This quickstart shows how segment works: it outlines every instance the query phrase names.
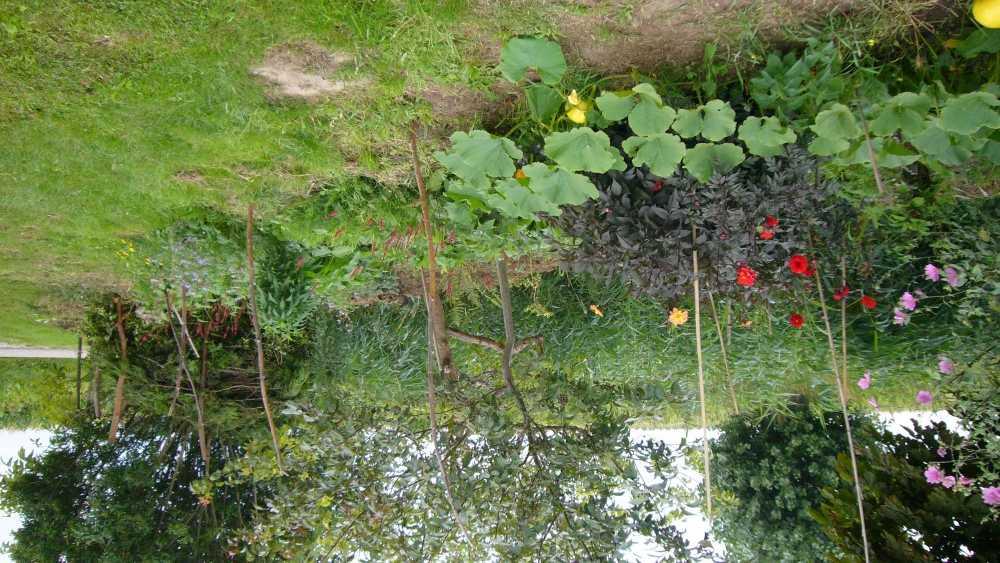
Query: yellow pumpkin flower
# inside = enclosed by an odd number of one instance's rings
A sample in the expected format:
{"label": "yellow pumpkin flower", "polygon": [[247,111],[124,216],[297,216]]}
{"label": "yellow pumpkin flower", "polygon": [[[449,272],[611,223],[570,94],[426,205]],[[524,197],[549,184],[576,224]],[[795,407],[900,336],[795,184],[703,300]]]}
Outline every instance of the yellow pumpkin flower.
{"label": "yellow pumpkin flower", "polygon": [[526,175],[522,168],[518,168],[515,172],[514,177],[515,179],[520,180],[525,179]]}
{"label": "yellow pumpkin flower", "polygon": [[668,321],[675,327],[678,327],[684,324],[688,321],[689,315],[687,310],[674,307],[671,311],[668,317]]}
{"label": "yellow pumpkin flower", "polygon": [[578,124],[582,124],[586,123],[586,115],[592,105],[588,102],[581,99],[576,91],[573,89],[567,98],[566,110],[566,114],[570,121]]}
{"label": "yellow pumpkin flower", "polygon": [[595,304],[591,304],[589,307],[591,312],[597,316],[603,318],[604,314],[602,310]]}
{"label": "yellow pumpkin flower", "polygon": [[972,11],[974,18],[984,27],[993,29],[1000,28],[1000,0],[975,0],[973,4]]}

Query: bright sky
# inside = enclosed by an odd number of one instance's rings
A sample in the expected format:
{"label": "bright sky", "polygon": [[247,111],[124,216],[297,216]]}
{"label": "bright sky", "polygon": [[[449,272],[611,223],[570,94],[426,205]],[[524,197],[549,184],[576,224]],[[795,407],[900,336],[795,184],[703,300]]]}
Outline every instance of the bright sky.
{"label": "bright sky", "polygon": [[[0,475],[5,475],[9,468],[8,462],[17,455],[19,449],[24,447],[26,451],[33,451],[37,446],[33,443],[37,440],[40,447],[44,448],[48,442],[49,432],[37,430],[29,431],[8,431],[0,430]],[[917,419],[922,426],[932,421],[943,420],[954,430],[958,429],[958,420],[943,411],[919,411],[905,412],[881,413],[881,417],[891,431],[900,432],[904,426],[909,426],[911,419]],[[631,435],[635,439],[647,439],[652,438],[663,441],[672,446],[676,446],[687,433],[689,443],[700,437],[700,429],[685,430],[681,429],[634,430]],[[696,543],[703,538],[707,527],[707,521],[699,511],[694,512],[677,523],[690,543]],[[0,512],[0,545],[11,540],[12,532],[19,527],[19,520],[17,516]],[[659,561],[655,546],[636,545],[633,549],[631,560],[636,562]],[[701,475],[683,463],[678,476],[685,486],[696,487],[701,486]],[[0,553],[0,563],[7,563],[11,561],[6,555]]]}

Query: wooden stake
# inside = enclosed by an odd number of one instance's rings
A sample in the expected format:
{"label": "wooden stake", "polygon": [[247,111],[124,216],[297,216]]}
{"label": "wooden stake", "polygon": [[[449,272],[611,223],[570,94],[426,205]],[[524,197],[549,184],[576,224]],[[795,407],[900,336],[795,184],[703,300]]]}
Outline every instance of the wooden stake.
{"label": "wooden stake", "polygon": [[250,205],[248,209],[248,215],[246,233],[248,276],[248,292],[250,311],[256,346],[257,363],[262,401],[266,416],[278,467],[280,471],[284,472],[278,435],[271,409],[268,393],[262,340],[256,298],[254,259],[253,244],[254,220],[254,206]]}
{"label": "wooden stake", "polygon": [[870,563],[869,550],[863,504],[863,494],[857,466],[856,456],[853,444],[853,439],[846,399],[840,374],[836,349],[832,335],[832,330],[824,297],[818,266],[814,266],[814,277],[816,284],[831,357],[831,362],[842,410],[848,442],[851,463],[861,528],[865,562]]}
{"label": "wooden stake", "polygon": [[712,522],[712,514],[711,477],[710,462],[711,452],[707,427],[707,421],[704,376],[701,329],[700,312],[700,295],[698,253],[696,246],[696,228],[692,225],[692,254],[695,319],[696,345],[701,422],[703,434],[704,476],[705,493],[707,506],[707,519]]}

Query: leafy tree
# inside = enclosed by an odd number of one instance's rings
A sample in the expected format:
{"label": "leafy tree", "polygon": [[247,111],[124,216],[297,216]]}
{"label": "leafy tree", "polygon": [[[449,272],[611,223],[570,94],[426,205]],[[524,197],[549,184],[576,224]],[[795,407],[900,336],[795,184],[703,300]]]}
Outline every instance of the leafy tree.
{"label": "leafy tree", "polygon": [[[79,418],[53,435],[50,447],[41,453],[25,456],[14,462],[11,473],[0,482],[0,508],[21,514],[24,524],[15,534],[10,553],[15,561],[175,561],[180,560],[227,561],[226,530],[235,527],[242,518],[248,517],[254,496],[244,487],[235,487],[209,498],[197,496],[190,487],[204,473],[196,439],[192,433],[177,435],[170,432],[168,418],[135,416],[124,425],[117,445],[106,442],[106,424]],[[240,450],[216,441],[212,450],[217,466]]]}
{"label": "leafy tree", "polygon": [[[712,445],[716,482],[720,499],[718,515],[714,523],[714,531],[727,547],[727,556],[734,561],[819,561],[838,553],[836,547],[825,539],[821,528],[808,513],[819,505],[821,488],[837,483],[836,456],[846,448],[847,442],[841,412],[815,412],[808,400],[794,403],[787,414],[752,413],[732,418],[721,427],[722,434]],[[864,430],[864,418],[856,416],[852,423],[856,442]]]}
{"label": "leafy tree", "polygon": [[48,427],[59,424],[71,417],[75,409],[75,362],[4,359],[0,361],[0,428],[14,429]]}
{"label": "leafy tree", "polygon": [[[943,471],[951,472],[956,461],[951,450],[942,458],[936,450],[944,444],[959,444],[963,439],[948,430],[944,423],[939,422],[923,428],[915,424],[903,436],[884,431],[876,445],[867,448],[865,454],[859,458],[859,468],[865,488],[865,514],[873,560],[890,562],[941,561],[997,561],[1000,557],[1000,547],[995,540],[1000,534],[1000,522],[989,518],[991,512],[978,494],[978,488],[957,483],[950,489],[938,484],[928,484],[923,472],[931,465],[939,465]],[[838,479],[823,489],[822,505],[811,511],[830,539],[843,554],[836,561],[862,561],[858,520],[849,464],[842,454],[837,463]],[[976,481],[982,477],[971,467],[965,476]]]}

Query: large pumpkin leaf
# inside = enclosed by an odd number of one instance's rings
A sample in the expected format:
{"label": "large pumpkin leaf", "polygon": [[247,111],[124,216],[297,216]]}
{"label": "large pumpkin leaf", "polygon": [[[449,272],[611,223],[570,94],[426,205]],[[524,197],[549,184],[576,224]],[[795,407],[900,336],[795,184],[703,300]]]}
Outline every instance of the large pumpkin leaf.
{"label": "large pumpkin leaf", "polygon": [[733,134],[736,129],[735,112],[728,103],[721,100],[711,100],[706,104],[692,110],[683,109],[679,111],[672,129],[684,138],[692,138],[698,135],[712,141],[719,141]]}
{"label": "large pumpkin leaf", "polygon": [[994,108],[1000,104],[996,96],[988,92],[981,91],[968,93],[950,99],[946,102],[940,116],[941,127],[946,131],[963,135],[970,135],[982,128],[996,129],[1000,127],[1000,114]]}
{"label": "large pumpkin leaf", "polygon": [[602,131],[594,131],[588,127],[580,127],[564,132],[554,133],[545,138],[544,149],[545,154],[559,165],[570,171],[585,171],[597,173],[603,173],[611,169],[624,170],[625,164],[618,150],[611,146],[609,137]]}
{"label": "large pumpkin leaf", "polygon": [[861,135],[861,130],[858,126],[855,116],[848,107],[842,104],[834,104],[831,108],[818,113],[814,124],[810,127],[818,136],[833,140],[851,140]]}
{"label": "large pumpkin leaf", "polygon": [[435,158],[451,172],[466,181],[481,184],[484,177],[502,178],[511,177],[516,170],[514,161],[523,157],[521,150],[510,140],[502,137],[495,137],[483,130],[473,130],[468,133],[456,132],[451,136],[452,148],[447,154],[439,151],[434,154]]}
{"label": "large pumpkin leaf", "polygon": [[[529,180],[529,187],[534,192],[556,206],[569,205],[579,205],[590,199],[598,198],[599,193],[591,181],[585,176],[559,168],[554,169],[544,164],[538,163],[526,165],[523,169]],[[557,207],[556,211],[551,213],[558,216],[561,212]]]}
{"label": "large pumpkin leaf", "polygon": [[536,219],[535,213],[542,212],[556,214],[560,213],[559,208],[513,179],[506,179],[498,182],[495,186],[497,194],[488,196],[487,202],[492,208],[511,218]]}
{"label": "large pumpkin leaf", "polygon": [[637,135],[650,136],[664,133],[676,117],[676,112],[670,107],[661,107],[649,98],[643,97],[628,116],[628,122],[630,127]]}
{"label": "large pumpkin leaf", "polygon": [[533,84],[525,88],[525,94],[529,109],[533,118],[542,122],[549,122],[559,111],[563,103],[563,98],[560,93],[548,85],[542,84]]}
{"label": "large pumpkin leaf", "polygon": [[[871,139],[871,148],[875,155],[880,168],[898,168],[910,165],[920,159],[920,155],[908,149],[903,145],[897,142],[880,138]],[[867,142],[863,139],[857,141],[847,155],[837,161],[838,164],[845,165],[855,164],[860,165],[871,165],[871,157]]]}
{"label": "large pumpkin leaf", "polygon": [[552,85],[558,83],[568,67],[561,48],[556,42],[539,38],[514,38],[507,42],[501,52],[501,59],[499,68],[504,77],[513,82],[521,80],[529,69],[535,69],[544,83]]}
{"label": "large pumpkin leaf", "polygon": [[960,165],[971,157],[971,151],[953,138],[949,133],[941,128],[937,123],[933,123],[918,135],[911,139],[912,145],[925,154],[949,166],[956,166]]}
{"label": "large pumpkin leaf", "polygon": [[817,137],[808,145],[808,150],[813,154],[819,156],[831,156],[842,152],[850,148],[851,143],[844,139],[834,139],[823,137]]}
{"label": "large pumpkin leaf", "polygon": [[647,99],[658,105],[662,105],[662,99],[653,86],[648,83],[640,83],[633,87],[632,90],[635,94],[639,95],[640,98]]}
{"label": "large pumpkin leaf", "polygon": [[610,121],[618,121],[624,119],[632,110],[636,106],[636,101],[634,96],[630,94],[620,95],[618,93],[605,91],[596,100],[596,104],[606,119]]}
{"label": "large pumpkin leaf", "polygon": [[688,149],[683,159],[685,168],[693,177],[703,183],[707,182],[715,174],[725,174],[743,162],[745,156],[741,148],[731,143],[718,144],[706,143],[699,143],[694,148]]}
{"label": "large pumpkin leaf", "polygon": [[623,148],[632,158],[635,165],[645,165],[649,167],[650,171],[657,176],[666,177],[673,175],[684,156],[687,149],[679,137],[672,134],[661,133],[653,136],[636,136],[626,139],[623,144]]}
{"label": "large pumpkin leaf", "polygon": [[905,134],[911,136],[919,134],[926,125],[925,117],[932,104],[931,98],[925,94],[918,94],[911,92],[904,92],[893,97],[884,104],[876,117],[871,123],[871,132],[879,136],[889,136],[900,130]]}
{"label": "large pumpkin leaf", "polygon": [[759,156],[775,156],[782,153],[782,147],[786,144],[795,142],[796,134],[789,128],[782,125],[779,119],[772,117],[761,118],[757,117],[748,117],[739,128],[738,138],[746,144],[749,152]]}

